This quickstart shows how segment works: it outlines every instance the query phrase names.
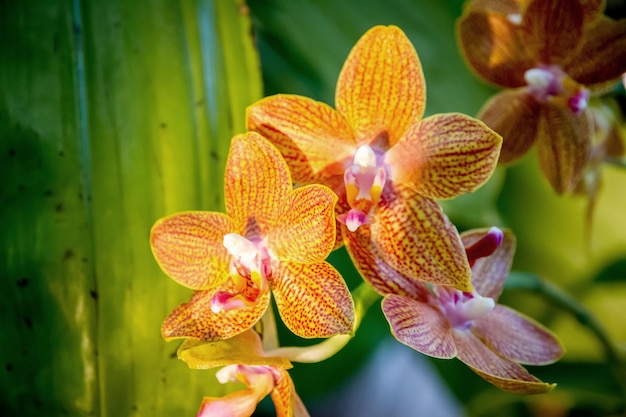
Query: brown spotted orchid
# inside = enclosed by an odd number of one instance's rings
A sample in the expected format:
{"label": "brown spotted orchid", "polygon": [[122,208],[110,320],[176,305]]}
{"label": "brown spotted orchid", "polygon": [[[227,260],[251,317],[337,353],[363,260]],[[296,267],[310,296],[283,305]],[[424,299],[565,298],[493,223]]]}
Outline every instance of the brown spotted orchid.
{"label": "brown spotted orchid", "polygon": [[[321,183],[331,187],[340,198],[337,207],[338,239],[343,238],[352,259],[364,278],[377,287],[396,287],[395,277],[403,274],[470,291],[470,271],[457,230],[448,220],[435,200],[452,198],[475,189],[489,178],[496,165],[502,138],[479,121],[458,113],[440,114],[422,119],[425,107],[425,85],[420,60],[411,42],[399,28],[394,26],[377,26],[366,32],[351,51],[340,73],[336,90],[335,109],[324,103],[297,95],[276,95],[262,99],[248,108],[248,128],[263,134],[279,148],[286,160],[297,184]],[[397,270],[399,274],[384,274],[378,263]]]}
{"label": "brown spotted orchid", "polygon": [[541,169],[556,193],[570,192],[580,180],[590,157],[594,129],[592,117],[587,107],[589,97],[593,93],[605,91],[607,87],[617,82],[626,69],[626,20],[615,21],[601,14],[605,3],[601,0],[475,0],[468,3],[458,23],[458,38],[461,49],[470,67],[481,79],[506,89],[489,99],[480,111],[479,118],[504,137],[499,163],[512,162],[528,152],[532,145],[536,143]]}
{"label": "brown spotted orchid", "polygon": [[422,285],[420,289],[411,293],[396,293],[386,295],[382,303],[383,312],[389,322],[393,335],[401,342],[422,353],[436,358],[449,359],[456,357],[487,381],[504,390],[519,394],[534,394],[549,392],[555,386],[545,383],[530,374],[521,364],[540,365],[551,363],[561,357],[564,351],[560,341],[548,330],[529,318],[507,307],[496,303],[510,269],[515,248],[515,239],[511,232],[493,228],[489,230],[473,230],[461,234],[469,262],[472,266],[472,280],[475,290],[469,293],[447,287]]}
{"label": "brown spotted orchid", "polygon": [[293,366],[285,357],[268,356],[264,353],[260,337],[255,331],[250,330],[230,339],[212,342],[200,341],[188,339],[178,348],[178,357],[186,362],[191,369],[207,369],[222,367],[216,374],[218,381],[223,384],[231,382],[243,383],[246,388],[219,398],[213,397],[205,397],[196,417],[248,417],[252,415],[258,403],[269,394],[274,402],[277,417],[310,417],[296,391],[288,370]]}
{"label": "brown spotted orchid", "polygon": [[151,244],[154,255],[162,269],[177,282],[196,291],[190,301],[177,307],[165,321],[161,330],[165,339],[186,338],[213,340],[230,338],[251,328],[263,315],[270,303],[270,292],[274,294],[279,313],[287,327],[301,337],[324,337],[351,332],[354,320],[354,306],[348,289],[339,273],[325,260],[333,248],[335,241],[334,206],[337,198],[331,190],[322,185],[311,185],[293,189],[288,167],[277,149],[257,133],[250,132],[232,139],[225,175],[225,195],[226,213],[194,211],[178,213],[157,221],[151,232]]}

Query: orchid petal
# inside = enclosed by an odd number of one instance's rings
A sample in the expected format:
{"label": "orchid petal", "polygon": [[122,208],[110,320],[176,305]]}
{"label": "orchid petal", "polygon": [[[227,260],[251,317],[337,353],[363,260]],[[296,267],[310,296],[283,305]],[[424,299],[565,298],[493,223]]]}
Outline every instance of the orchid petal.
{"label": "orchid petal", "polygon": [[521,26],[528,44],[534,51],[538,61],[544,64],[561,64],[576,48],[582,40],[585,15],[583,7],[578,1],[566,0],[535,0],[530,2],[524,13]]}
{"label": "orchid petal", "polygon": [[424,283],[414,278],[410,278],[394,269],[386,262],[385,262],[371,238],[370,226],[367,225],[360,227],[355,233],[345,232],[346,240],[346,249],[356,268],[365,281],[369,283],[375,290],[381,294],[395,294],[408,296],[417,300],[424,301],[427,299],[428,289]]}
{"label": "orchid petal", "polygon": [[[167,317],[162,326],[161,332],[164,339],[169,340],[184,338],[202,339],[208,341],[213,341],[230,338],[250,329],[253,325],[257,323],[269,305],[270,293],[261,294],[253,305],[236,309],[224,310],[214,314],[211,310],[211,300],[216,291],[198,291],[194,293],[189,302],[180,305]],[[221,287],[222,290],[228,290],[232,281],[228,281],[226,286]]]}
{"label": "orchid petal", "polygon": [[466,7],[479,11],[495,13],[506,15],[521,14],[529,1],[530,0],[473,0],[466,3]]}
{"label": "orchid petal", "polygon": [[349,334],[352,330],[355,318],[354,305],[349,290],[338,271],[328,263],[303,264],[280,262],[273,271],[273,291],[280,316],[287,327],[298,336],[305,338],[312,338],[327,337],[339,334]]}
{"label": "orchid petal", "polygon": [[407,276],[439,285],[452,286],[462,291],[472,292],[470,268],[460,239],[456,229],[434,200],[420,196],[415,191],[402,187],[383,193],[379,205],[375,223],[371,225],[372,238],[383,258],[390,266]]}
{"label": "orchid petal", "polygon": [[197,211],[178,213],[158,220],[152,228],[150,240],[153,253],[158,263],[165,273],[180,284],[192,289],[210,289],[220,285],[229,277],[229,267],[230,257],[222,242],[224,235],[233,231],[234,227],[232,220],[222,213]]}
{"label": "orchid petal", "polygon": [[270,231],[266,236],[268,246],[272,251],[273,255],[280,259],[303,263],[314,263],[324,261],[334,247],[336,239],[335,204],[337,197],[329,188],[321,185],[307,185],[294,190],[281,208],[282,212],[277,222],[278,226]]}
{"label": "orchid petal", "polygon": [[504,87],[513,88],[525,86],[524,72],[538,64],[532,52],[528,47],[518,24],[510,19],[509,15],[467,7],[457,24],[457,36],[461,51],[470,68],[480,77],[489,82]]}
{"label": "orchid petal", "polygon": [[235,136],[232,140],[225,173],[225,195],[226,211],[233,218],[237,230],[242,231],[241,235],[256,234],[262,234],[276,225],[276,218],[285,200],[292,190],[292,182],[288,167],[277,148],[256,132],[249,132],[242,135]]}
{"label": "orchid petal", "polygon": [[446,359],[454,358],[457,354],[450,323],[440,311],[428,304],[416,301],[400,295],[391,294],[384,297],[382,304],[382,310],[390,325],[393,336],[402,343],[426,355],[437,358]]}
{"label": "orchid petal", "polygon": [[435,199],[453,198],[461,194],[473,191],[485,182],[491,175],[497,164],[502,138],[480,121],[458,113],[440,114],[426,118],[409,130],[404,139],[386,153],[385,162],[389,167],[393,181],[401,183],[411,188],[415,188],[421,195]]}
{"label": "orchid petal", "polygon": [[330,180],[343,185],[343,174],[356,148],[352,129],[341,114],[326,104],[305,97],[294,95],[274,95],[263,99],[247,108],[247,129],[261,133],[273,143],[281,152],[290,168],[294,181],[298,184],[321,183],[335,189]]}
{"label": "orchid petal", "polygon": [[336,107],[349,121],[354,130],[358,145],[364,143],[369,144],[376,140],[382,141],[384,145],[392,146],[399,140],[412,124],[422,117],[425,106],[425,83],[419,58],[412,44],[403,32],[397,26],[376,26],[367,31],[355,45],[347,58],[340,73],[336,89]]}
{"label": "orchid petal", "polygon": [[475,372],[484,379],[500,389],[517,394],[539,394],[551,391],[555,385],[542,382],[531,374],[519,364],[501,357],[491,350],[470,331],[464,330],[453,330],[453,334],[457,349],[459,359],[467,365]]}
{"label": "orchid petal", "polygon": [[178,358],[182,360],[192,369],[208,369],[235,364],[239,364],[259,366],[271,366],[277,368],[290,369],[292,366],[288,359],[282,357],[268,356],[263,352],[262,343],[258,333],[252,330],[249,330],[245,332],[228,339],[209,342],[204,340],[187,339],[182,343],[177,352]]}
{"label": "orchid petal", "polygon": [[535,142],[538,122],[540,114],[540,106],[530,95],[526,93],[526,89],[518,89],[514,90],[505,90],[496,94],[485,103],[477,116],[489,127],[501,135],[503,139],[499,162],[503,164],[514,161],[525,154]]}
{"label": "orchid petal", "polygon": [[[295,417],[297,406],[296,402],[299,398],[296,393],[294,384],[288,372],[281,369],[278,373],[275,383],[275,386],[271,393],[271,397],[275,407],[277,417]],[[299,406],[301,406],[300,413],[301,413],[303,409],[305,414],[299,414],[304,417],[309,415],[300,400]]]}
{"label": "orchid petal", "polygon": [[590,158],[591,146],[590,140],[593,136],[593,123],[589,112],[585,111],[579,115],[573,114],[569,109],[556,106],[547,105],[542,107],[542,115],[540,119],[537,143],[540,166],[549,182],[557,193],[565,193],[571,191],[581,179],[585,167]]}
{"label": "orchid petal", "polygon": [[[494,252],[489,256],[477,259],[472,268],[472,282],[477,293],[484,297],[492,298],[497,301],[503,289],[506,278],[510,272],[516,245],[516,240],[514,235],[509,229],[503,229],[504,235],[502,242]],[[475,229],[461,234],[461,238],[465,247],[466,247],[477,241],[485,235],[489,229]]]}
{"label": "orchid petal", "polygon": [[494,310],[476,321],[473,330],[490,346],[501,355],[515,362],[531,365],[543,365],[555,362],[564,354],[564,348],[555,335],[547,329],[529,318],[505,306],[497,305]]}

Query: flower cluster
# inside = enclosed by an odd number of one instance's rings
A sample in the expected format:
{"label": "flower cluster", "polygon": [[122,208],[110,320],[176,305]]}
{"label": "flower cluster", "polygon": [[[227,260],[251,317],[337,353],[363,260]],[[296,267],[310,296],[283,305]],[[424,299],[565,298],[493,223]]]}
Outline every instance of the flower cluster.
{"label": "flower cluster", "polygon": [[[280,348],[273,336],[272,298],[287,329],[303,338],[331,338],[305,351],[325,351],[307,358],[314,361],[335,353],[357,329],[362,313],[356,292],[351,293],[338,272],[325,260],[332,250],[344,245],[366,284],[382,297],[382,309],[397,340],[422,353],[439,358],[459,358],[480,376],[503,390],[524,394],[547,392],[553,387],[530,375],[521,364],[540,365],[556,361],[564,352],[559,340],[539,323],[496,303],[511,265],[516,240],[510,230],[477,229],[460,234],[436,202],[476,190],[490,178],[499,159],[509,160],[525,146],[512,145],[506,136],[504,157],[501,153],[502,137],[480,120],[459,113],[439,114],[424,118],[425,84],[419,57],[405,34],[395,26],[376,26],[364,34],[351,51],[339,75],[334,107],[305,97],[290,95],[269,96],[247,108],[247,132],[232,139],[225,175],[226,212],[182,212],[157,221],[151,232],[151,244],[156,261],[171,278],[194,291],[190,301],[177,307],[165,321],[161,330],[164,339],[185,339],[177,354],[194,369],[222,368],[216,375],[220,382],[238,381],[247,388],[221,398],[205,397],[198,416],[250,416],[261,399],[270,394],[279,416],[308,416],[287,370],[302,357],[289,348]],[[570,79],[569,66],[540,59],[528,68],[522,99],[568,115],[566,120],[583,120],[588,89]],[[489,7],[496,2],[483,1],[467,8],[460,30],[462,37],[477,38]],[[504,14],[509,28],[546,13],[536,2],[521,3],[501,2],[508,7],[523,7],[524,13]],[[570,186],[574,164],[561,159],[553,178],[562,190]],[[593,30],[596,13],[587,1],[588,10],[579,12],[580,33]],[[565,40],[536,48],[541,59],[562,47]],[[503,67],[484,66],[479,71],[496,76]],[[469,62],[482,62],[484,47]],[[608,73],[593,81],[606,81],[614,75]]]}

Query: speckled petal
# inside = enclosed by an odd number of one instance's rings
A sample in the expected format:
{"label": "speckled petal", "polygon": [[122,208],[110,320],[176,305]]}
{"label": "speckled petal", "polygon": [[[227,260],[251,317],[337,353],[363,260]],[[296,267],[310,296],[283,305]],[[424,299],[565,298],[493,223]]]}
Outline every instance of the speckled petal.
{"label": "speckled petal", "polygon": [[[477,293],[484,297],[490,297],[497,301],[503,289],[506,278],[510,271],[516,246],[516,239],[513,233],[508,229],[503,229],[504,237],[501,244],[490,256],[477,259],[472,269],[472,282]],[[473,243],[477,241],[490,231],[488,229],[475,229],[461,233],[461,238],[465,247],[469,246]]]}
{"label": "speckled petal", "polygon": [[[216,291],[196,291],[188,303],[181,304],[167,317],[162,326],[161,332],[164,339],[169,340],[184,338],[202,339],[208,341],[213,341],[230,338],[250,329],[262,316],[269,305],[270,293],[261,294],[254,305],[238,309],[226,310],[216,313],[211,312],[211,299]],[[233,290],[228,286],[219,288],[223,290]]]}
{"label": "speckled petal", "polygon": [[298,184],[320,183],[331,186],[330,181],[337,177],[343,186],[343,174],[356,149],[354,134],[346,119],[338,112],[326,104],[303,96],[281,94],[268,97],[256,102],[247,109],[247,126],[249,130],[259,132],[277,146],[290,168],[294,181]]}
{"label": "speckled petal", "polygon": [[535,143],[540,113],[540,105],[523,89],[506,90],[496,94],[485,103],[477,116],[488,126],[501,135],[503,139],[499,162],[503,164],[511,162],[526,154],[531,147]]}
{"label": "speckled petal", "polygon": [[[277,148],[256,132],[249,132],[245,134],[235,136],[232,140],[225,173],[225,196],[226,210],[235,223],[236,230],[241,230],[240,234],[247,233],[247,228],[259,226],[260,234],[276,225],[276,220],[284,202],[292,189],[292,182],[288,167]],[[257,225],[249,224],[253,218]]]}
{"label": "speckled petal", "polygon": [[405,188],[399,188],[383,193],[375,220],[371,227],[373,241],[386,262],[393,268],[410,277],[439,285],[452,286],[462,291],[471,292],[473,288],[470,281],[470,269],[461,240],[456,229],[435,201],[421,196],[412,190]]}
{"label": "speckled petal", "polygon": [[294,190],[289,197],[283,204],[281,214],[277,221],[278,225],[266,235],[268,246],[278,259],[304,263],[312,263],[324,261],[334,247],[336,238],[335,205],[337,197],[330,189],[324,186],[314,184],[300,187]]}
{"label": "speckled petal", "polygon": [[222,284],[229,276],[229,267],[230,257],[222,243],[224,235],[234,231],[233,221],[227,216],[221,213],[196,211],[178,213],[158,220],[152,228],[150,240],[153,253],[157,261],[165,273],[177,282],[192,289],[210,289]]}
{"label": "speckled petal", "polygon": [[450,324],[440,311],[431,305],[413,300],[403,296],[391,294],[384,297],[382,304],[382,310],[390,325],[392,335],[399,341],[421,353],[435,358],[448,359],[454,358],[457,353]]}
{"label": "speckled petal", "polygon": [[554,388],[555,384],[548,384],[541,381],[532,375],[519,364],[499,356],[490,349],[470,331],[460,331],[454,330],[453,334],[457,349],[459,359],[467,365],[480,376],[500,389],[517,394],[540,394],[549,392]]}
{"label": "speckled petal", "polygon": [[355,131],[355,135],[358,143],[370,143],[376,139],[393,146],[404,134],[410,126],[422,117],[425,105],[425,84],[420,61],[413,46],[402,30],[395,26],[375,26],[366,32],[353,48],[346,60],[339,77],[336,92],[336,108],[346,116]]}
{"label": "speckled petal", "polygon": [[354,305],[349,291],[339,272],[327,262],[315,264],[302,264],[281,262],[273,271],[272,286],[278,310],[283,321],[292,332],[301,337],[308,338],[328,337],[339,334],[349,334],[352,330],[354,322]]}
{"label": "speckled petal", "polygon": [[492,175],[498,160],[502,138],[479,120],[457,113],[434,115],[423,120],[408,131],[404,139],[386,153],[385,162],[389,168],[392,180],[416,189],[421,195],[435,199],[443,199],[452,198],[465,193],[473,191],[485,182]]}
{"label": "speckled petal", "polygon": [[497,305],[492,311],[480,319],[476,320],[474,330],[493,349],[501,355],[515,362],[530,365],[543,365],[555,362],[564,354],[564,349],[561,343],[555,335],[547,329],[533,320],[505,306]]}
{"label": "speckled petal", "polygon": [[286,370],[282,369],[277,372],[278,376],[275,381],[275,387],[271,393],[271,397],[275,407],[277,417],[309,417],[309,415],[296,392],[294,384],[289,374]]}
{"label": "speckled petal", "polygon": [[567,108],[547,105],[543,107],[540,119],[537,143],[540,166],[546,177],[556,192],[560,194],[572,191],[581,178],[585,167],[589,161],[593,136],[593,124],[590,113],[586,111],[579,115],[575,115]]}
{"label": "speckled petal", "polygon": [[426,301],[428,290],[424,282],[407,276],[395,270],[386,262],[382,258],[382,254],[378,253],[378,250],[371,239],[370,225],[365,225],[358,228],[355,232],[351,232],[344,230],[346,248],[351,259],[354,265],[364,280],[370,284],[375,290],[381,294],[395,294],[404,295],[417,300]]}

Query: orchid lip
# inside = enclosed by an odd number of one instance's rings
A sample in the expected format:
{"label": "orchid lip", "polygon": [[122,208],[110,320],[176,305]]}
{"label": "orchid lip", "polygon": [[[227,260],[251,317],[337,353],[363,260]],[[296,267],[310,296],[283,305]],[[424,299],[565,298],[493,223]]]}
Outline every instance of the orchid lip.
{"label": "orchid lip", "polygon": [[523,76],[527,84],[529,93],[540,103],[552,103],[560,106],[569,108],[573,114],[580,115],[587,106],[590,93],[588,89],[578,83],[574,80],[557,65],[541,65],[541,66],[527,70]]}
{"label": "orchid lip", "polygon": [[502,243],[504,238],[504,234],[502,230],[496,227],[492,227],[482,238],[465,248],[466,254],[471,267],[478,259],[492,255]]}
{"label": "orchid lip", "polygon": [[495,306],[495,301],[489,297],[483,297],[474,291],[473,293],[463,292],[452,288],[444,287],[435,287],[433,291],[438,300],[438,304],[441,310],[448,320],[453,328],[458,329],[465,330],[473,326],[474,320],[481,318],[493,310]]}

